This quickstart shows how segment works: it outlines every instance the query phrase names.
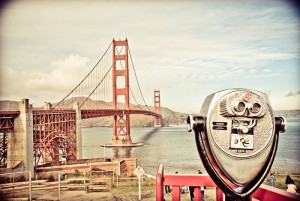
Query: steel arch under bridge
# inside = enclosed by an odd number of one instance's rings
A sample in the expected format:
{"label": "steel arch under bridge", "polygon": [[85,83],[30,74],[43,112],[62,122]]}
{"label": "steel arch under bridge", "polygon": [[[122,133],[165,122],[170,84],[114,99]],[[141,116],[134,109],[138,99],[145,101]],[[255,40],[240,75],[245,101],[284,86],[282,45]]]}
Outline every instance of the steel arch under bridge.
{"label": "steel arch under bridge", "polygon": [[76,110],[34,110],[33,113],[33,133],[34,149],[34,153],[35,165],[37,165],[41,162],[50,162],[59,161],[59,157],[65,156],[69,159],[76,159]]}
{"label": "steel arch under bridge", "polygon": [[[71,110],[33,110],[33,131],[34,153],[35,166],[42,162],[58,162],[61,156],[65,156],[68,160],[77,159],[76,140],[77,142],[76,134],[78,127],[76,130],[76,121],[77,115],[75,110],[69,109]],[[161,115],[151,111],[139,110],[123,109],[94,109],[96,110],[88,109],[82,109],[80,113],[80,119],[84,119],[108,116],[113,116],[117,115],[121,116],[129,114],[140,114],[149,115],[161,118]]]}

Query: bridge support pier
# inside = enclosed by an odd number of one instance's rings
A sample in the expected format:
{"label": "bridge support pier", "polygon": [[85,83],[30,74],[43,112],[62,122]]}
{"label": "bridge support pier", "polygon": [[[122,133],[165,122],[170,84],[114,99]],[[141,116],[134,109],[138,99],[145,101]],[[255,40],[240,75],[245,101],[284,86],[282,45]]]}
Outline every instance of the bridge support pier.
{"label": "bridge support pier", "polygon": [[34,173],[33,164],[33,122],[32,105],[30,105],[28,99],[23,99],[19,103],[19,109],[20,113],[18,117],[14,121],[14,132],[8,133],[7,154],[7,168],[13,168],[20,164],[23,168],[24,171],[29,171],[33,174]]}
{"label": "bridge support pier", "polygon": [[112,142],[113,145],[128,145],[132,144],[132,142],[130,134],[130,119],[129,114],[125,114],[127,115],[114,116],[113,130],[114,130]]}
{"label": "bridge support pier", "polygon": [[81,124],[81,111],[80,107],[79,102],[75,102],[73,105],[73,109],[77,110],[76,111],[76,159],[82,159],[82,141]]}
{"label": "bridge support pier", "polygon": [[112,141],[112,145],[120,146],[124,145],[122,146],[131,145],[133,144],[131,139],[128,139],[130,140],[123,138],[125,139],[121,139],[117,138],[119,139],[113,139]]}

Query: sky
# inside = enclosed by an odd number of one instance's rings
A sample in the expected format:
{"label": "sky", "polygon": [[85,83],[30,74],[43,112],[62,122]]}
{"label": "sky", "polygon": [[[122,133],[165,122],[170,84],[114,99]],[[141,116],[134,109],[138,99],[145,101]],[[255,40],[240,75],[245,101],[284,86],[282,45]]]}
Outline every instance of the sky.
{"label": "sky", "polygon": [[152,105],[153,90],[161,90],[161,106],[183,113],[198,113],[206,96],[221,90],[233,88],[245,88],[265,92],[268,96],[274,110],[293,109],[300,109],[300,20],[298,11],[294,5],[286,1],[272,0],[259,1],[253,0],[237,1],[239,0],[165,1],[126,0],[122,1],[66,1],[40,1],[27,0],[23,1],[13,1],[1,6],[0,25],[0,100],[20,100],[27,97],[34,106],[43,106],[45,102],[58,102],[80,82],[101,57],[113,39],[128,39],[130,49],[142,92],[148,105]]}

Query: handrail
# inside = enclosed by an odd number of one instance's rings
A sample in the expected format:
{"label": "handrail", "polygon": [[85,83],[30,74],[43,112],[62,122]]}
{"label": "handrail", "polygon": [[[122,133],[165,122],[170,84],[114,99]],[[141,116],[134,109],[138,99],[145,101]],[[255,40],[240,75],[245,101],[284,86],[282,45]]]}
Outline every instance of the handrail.
{"label": "handrail", "polygon": [[264,184],[260,184],[262,185],[252,194],[252,197],[258,199],[258,200],[269,201],[279,200],[282,201],[291,201],[295,200],[299,201],[300,200],[300,196],[296,194],[287,192],[287,191],[270,186]]}
{"label": "handrail", "polygon": [[163,176],[164,178],[163,171],[164,173],[164,168],[162,164],[160,164],[158,168],[158,170],[156,176],[156,200],[159,201],[163,201],[164,199],[164,193],[163,189],[164,185]]}
{"label": "handrail", "polygon": [[[193,186],[194,188],[195,201],[201,201],[201,193],[200,186],[212,187],[216,187],[216,201],[223,201],[223,193],[217,186],[211,178],[206,174],[189,175],[169,174],[164,175],[164,166],[160,163],[156,176],[156,201],[164,201],[164,186],[172,186],[172,200],[180,201],[180,191],[179,186]],[[296,201],[300,200],[300,196],[296,194],[286,192],[285,190],[280,189],[263,184],[252,194],[252,198],[264,201],[272,201],[276,200],[285,201]]]}

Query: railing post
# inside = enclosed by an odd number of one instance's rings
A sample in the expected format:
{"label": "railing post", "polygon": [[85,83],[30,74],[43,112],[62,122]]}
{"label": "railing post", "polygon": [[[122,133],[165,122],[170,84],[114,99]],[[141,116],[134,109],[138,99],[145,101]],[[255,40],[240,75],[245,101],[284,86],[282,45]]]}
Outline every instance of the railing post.
{"label": "railing post", "polygon": [[194,187],[194,201],[202,201],[201,196],[201,187]]}
{"label": "railing post", "polygon": [[14,188],[15,190],[14,183],[14,172],[13,175],[13,199],[14,197]]}
{"label": "railing post", "polygon": [[92,178],[92,164],[90,162],[90,181]]}
{"label": "railing post", "polygon": [[[114,160],[113,162],[113,185],[115,182],[115,177],[114,176],[115,172],[114,165]],[[102,174],[103,176],[103,173]]]}
{"label": "railing post", "polygon": [[172,200],[176,201],[180,201],[180,186],[172,186]]}
{"label": "railing post", "polygon": [[118,175],[117,173],[116,177],[117,175],[117,188],[118,186],[119,180]]}
{"label": "railing post", "polygon": [[216,201],[223,201],[223,193],[217,186],[216,189]]}
{"label": "railing post", "polygon": [[59,171],[58,174],[58,190],[59,198],[60,200],[61,192],[61,177],[60,179],[61,175]]}
{"label": "railing post", "polygon": [[163,180],[163,170],[164,168],[162,164],[160,164],[158,168],[158,170],[156,176],[156,201],[164,201],[164,196],[163,189],[164,185]]}
{"label": "railing post", "polygon": [[29,170],[29,200],[31,201],[32,199],[32,182],[31,177],[31,173]]}

